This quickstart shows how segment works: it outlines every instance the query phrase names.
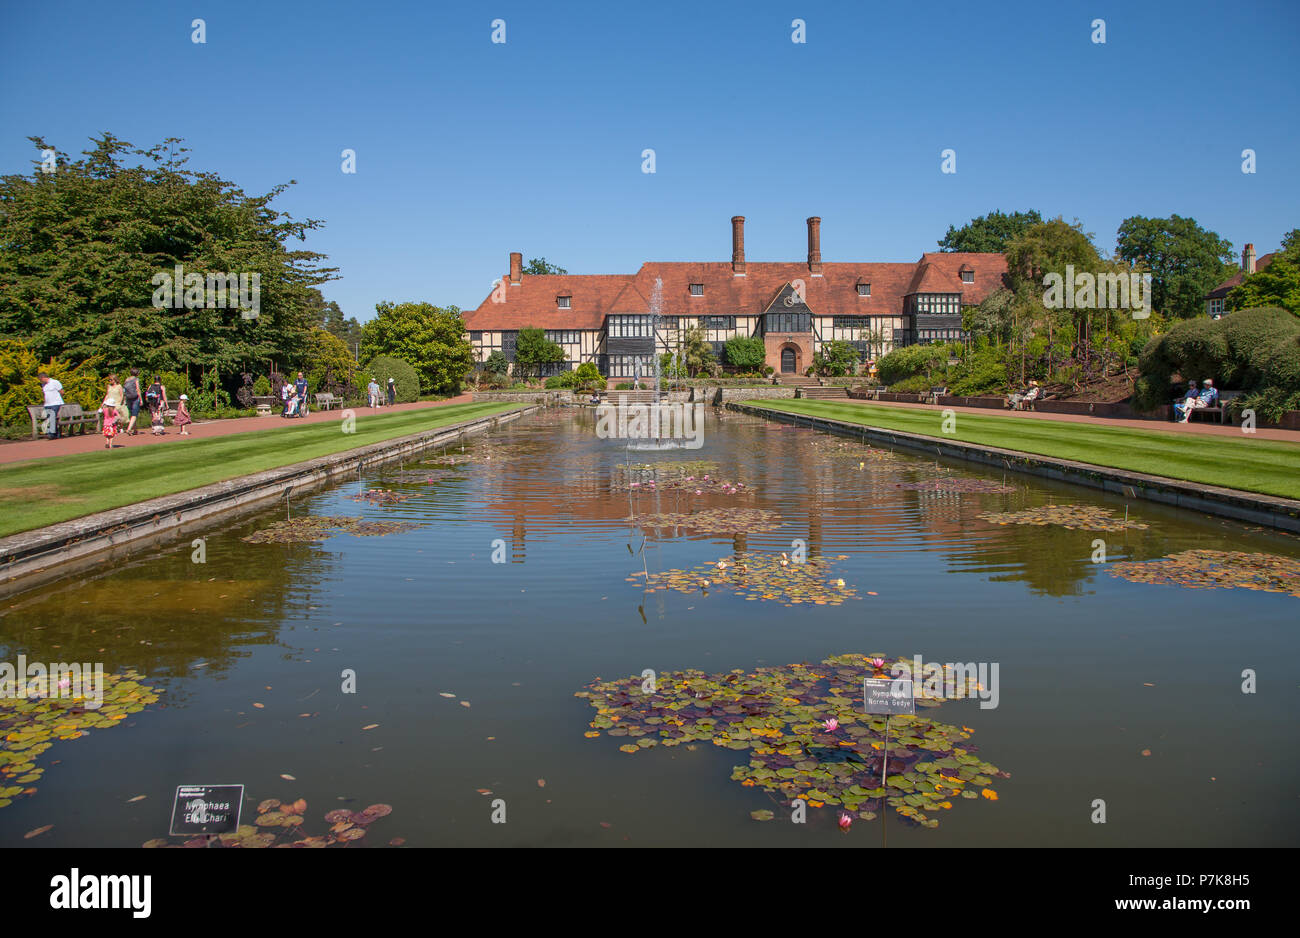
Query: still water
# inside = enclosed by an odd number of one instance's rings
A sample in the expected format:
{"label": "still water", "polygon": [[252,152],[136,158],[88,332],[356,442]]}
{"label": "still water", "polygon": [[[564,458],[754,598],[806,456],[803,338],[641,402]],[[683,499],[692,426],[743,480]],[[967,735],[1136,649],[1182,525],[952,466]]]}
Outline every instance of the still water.
{"label": "still water", "polygon": [[[408,846],[881,845],[881,821],[862,821],[841,835],[829,806],[798,825],[764,791],[729,780],[749,754],[706,745],[620,753],[617,739],[583,737],[594,710],[573,694],[590,681],[682,669],[722,672],[861,653],[999,665],[999,706],[981,710],[978,700],[945,701],[937,718],[969,727],[980,757],[1011,774],[997,783],[998,799],[961,801],[928,830],[888,814],[888,846],[1045,845],[1292,845],[1300,828],[1300,757],[1294,739],[1300,708],[1300,598],[1243,589],[1200,589],[1126,582],[1092,561],[1095,538],[1105,539],[1108,561],[1145,560],[1197,547],[1300,557],[1296,538],[1063,485],[1010,475],[1011,494],[934,493],[896,487],[937,476],[1004,481],[1002,475],[904,454],[859,463],[837,438],[743,416],[708,414],[702,450],[628,454],[619,442],[597,439],[591,412],[546,411],[451,451],[453,465],[439,453],[295,500],[290,513],[418,522],[419,527],[377,538],[339,534],[315,543],[246,543],[240,539],[286,516],[282,506],[206,529],[206,563],[193,563],[189,538],[86,579],[83,574],[6,600],[0,622],[0,660],[103,662],[106,672],[137,669],[162,700],[114,727],[55,744],[37,760],[46,770],[35,791],[0,809],[0,846],[132,846],[166,835],[177,784],[244,784],[246,824],[260,800],[305,798],[310,832],[319,833],[325,811],[384,803],[394,807],[363,843],[375,847],[401,836]],[[789,553],[796,538],[822,557],[857,595],[838,605],[783,605],[724,592],[645,591],[632,574],[690,568],[735,554]],[[627,461],[708,460],[743,493],[629,493],[616,484]],[[713,508],[760,508],[779,515],[779,529],[734,537],[660,528],[645,539],[629,515]],[[1056,503],[1104,507],[1150,526],[1116,533],[989,523],[976,515]],[[413,496],[388,507],[354,500],[362,484]],[[1258,694],[1241,693],[1243,669],[1258,672]],[[493,800],[504,799],[507,823],[491,823]],[[777,821],[758,823],[749,812],[776,807]],[[356,693],[342,693],[343,671],[355,672]],[[1097,799],[1105,801],[1106,824],[1092,823]],[[415,468],[435,479],[392,481]],[[52,823],[52,830],[29,841],[23,833]]]}

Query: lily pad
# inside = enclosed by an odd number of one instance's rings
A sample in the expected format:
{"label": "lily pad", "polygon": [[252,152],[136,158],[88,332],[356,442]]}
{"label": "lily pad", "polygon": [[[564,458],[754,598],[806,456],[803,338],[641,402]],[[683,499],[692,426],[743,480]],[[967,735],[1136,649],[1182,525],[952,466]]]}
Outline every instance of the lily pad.
{"label": "lily pad", "polygon": [[[934,721],[930,716],[894,717],[889,749],[889,796],[881,786],[884,723],[861,713],[861,679],[888,672],[895,663],[876,656],[849,654],[830,657],[816,664],[801,663],[713,674],[695,670],[661,672],[655,694],[641,693],[641,676],[589,684],[576,695],[588,700],[606,727],[614,724],[665,740],[680,737],[708,740],[718,747],[750,750],[749,764],[734,767],[731,777],[746,787],[762,788],[785,806],[802,797],[813,807],[846,804],[866,819],[880,809],[882,800],[906,818],[928,828],[938,823],[924,812],[945,809],[931,777],[943,759],[951,765],[971,763],[972,780],[963,784],[980,787],[992,779],[975,773],[974,768],[999,770],[967,752],[968,730]],[[634,754],[642,748],[626,744],[621,750]],[[849,726],[866,730],[856,734],[846,732]],[[941,780],[947,790],[956,783]]]}

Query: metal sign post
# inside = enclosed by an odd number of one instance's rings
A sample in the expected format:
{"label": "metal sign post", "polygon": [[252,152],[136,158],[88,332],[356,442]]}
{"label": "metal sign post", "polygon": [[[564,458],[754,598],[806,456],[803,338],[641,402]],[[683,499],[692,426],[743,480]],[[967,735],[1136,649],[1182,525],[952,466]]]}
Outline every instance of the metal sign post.
{"label": "metal sign post", "polygon": [[887,810],[887,772],[888,750],[892,715],[915,715],[915,702],[911,677],[894,679],[864,678],[864,711],[869,714],[886,715],[886,730],[884,740],[881,781],[882,795],[881,800],[882,846],[885,842],[885,826]]}

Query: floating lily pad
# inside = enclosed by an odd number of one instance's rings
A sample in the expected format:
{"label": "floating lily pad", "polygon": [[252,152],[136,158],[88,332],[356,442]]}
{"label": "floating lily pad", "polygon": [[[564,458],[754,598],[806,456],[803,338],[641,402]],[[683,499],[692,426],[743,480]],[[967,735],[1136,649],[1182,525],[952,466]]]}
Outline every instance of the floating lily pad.
{"label": "floating lily pad", "polygon": [[1129,529],[1148,529],[1147,524],[1116,517],[1110,510],[1094,506],[1074,505],[1048,505],[1012,512],[983,512],[976,517],[998,524],[1016,524],[1042,526],[1051,525],[1070,529],[1114,532]]}
{"label": "floating lily pad", "polygon": [[[92,709],[85,705],[93,702],[81,697],[58,696],[76,688],[67,676],[52,676],[53,696],[48,682],[26,688],[34,693],[24,697],[15,697],[10,687],[0,694],[0,807],[9,804],[15,796],[34,793],[33,783],[46,771],[34,761],[58,740],[72,740],[86,735],[90,730],[113,727],[158,700],[158,691],[141,683],[141,674],[128,670],[120,674],[103,674],[103,697],[100,707]],[[61,680],[70,681],[65,689],[58,687]]]}
{"label": "floating lily pad", "polygon": [[[323,835],[308,835],[302,829],[306,822],[302,814],[308,805],[304,799],[285,802],[268,798],[257,805],[257,815],[252,824],[241,824],[235,832],[220,835],[216,840],[216,846],[250,849],[263,849],[273,847],[310,848],[339,847],[366,837],[368,825],[393,812],[392,806],[384,804],[372,805],[361,812],[352,812],[345,809],[335,809],[324,815],[325,822],[331,825]],[[180,843],[173,839],[156,838],[144,843],[145,847],[174,847],[209,846],[208,838],[196,838]],[[392,840],[405,843],[400,837]],[[358,818],[365,822],[358,826]]]}
{"label": "floating lily pad", "polygon": [[[892,717],[888,786],[882,786],[885,719],[862,712],[862,678],[885,675],[896,662],[853,653],[828,658],[817,664],[803,663],[711,674],[696,670],[661,672],[655,694],[643,694],[641,676],[589,684],[575,695],[586,699],[597,712],[590,725],[598,731],[616,724],[625,731],[635,729],[662,742],[707,741],[718,747],[750,751],[749,763],[735,767],[730,777],[745,786],[762,788],[786,807],[800,797],[812,808],[842,805],[866,821],[887,804],[903,817],[929,828],[938,824],[926,811],[949,810],[956,793],[983,787],[1006,774],[971,753],[965,743],[971,734],[963,727],[939,723],[928,716]],[[641,751],[636,745],[619,747],[630,754]]]}
{"label": "floating lily pad", "polygon": [[401,493],[383,489],[372,489],[351,497],[353,501],[363,501],[371,504],[385,507],[398,504],[412,497],[411,493]]}
{"label": "floating lily pad", "polygon": [[1152,561],[1118,562],[1107,567],[1110,574],[1133,582],[1199,588],[1240,588],[1287,594],[1300,598],[1300,560],[1277,555],[1203,549],[1183,551]]}
{"label": "floating lily pad", "polygon": [[672,569],[647,576],[642,572],[628,579],[644,583],[647,590],[668,589],[684,593],[729,590],[748,600],[775,601],[784,604],[838,605],[851,598],[857,598],[858,592],[832,573],[833,561],[813,559],[800,563],[790,560],[787,554],[749,553],[722,558],[718,561],[687,570]]}
{"label": "floating lily pad", "polygon": [[717,508],[693,512],[663,513],[635,516],[625,519],[647,529],[684,528],[706,534],[721,534],[754,533],[776,530],[781,526],[780,516],[773,512],[754,508]]}
{"label": "floating lily pad", "polygon": [[264,529],[240,538],[247,543],[303,543],[320,541],[332,537],[336,533],[346,532],[355,536],[382,536],[412,529],[421,526],[416,523],[391,521],[373,521],[355,517],[339,516],[307,516],[274,522]]}

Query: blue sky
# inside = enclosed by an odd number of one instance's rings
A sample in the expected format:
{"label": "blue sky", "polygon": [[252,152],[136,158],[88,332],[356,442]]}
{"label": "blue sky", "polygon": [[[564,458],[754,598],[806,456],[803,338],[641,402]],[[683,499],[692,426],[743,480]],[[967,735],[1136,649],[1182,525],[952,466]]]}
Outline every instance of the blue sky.
{"label": "blue sky", "polygon": [[[31,134],[78,154],[91,134],[107,130],[143,148],[175,135],[192,147],[191,167],[214,171],[254,193],[296,179],[277,206],[328,223],[306,242],[342,271],[322,292],[363,321],[381,299],[476,306],[507,267],[508,251],[546,257],[576,273],[631,273],[645,260],[727,260],[732,214],[745,214],[749,260],[799,260],[806,250],[805,217],[821,216],[824,260],[907,261],[934,247],[948,226],[1000,208],[1077,218],[1110,251],[1118,223],[1128,215],[1190,215],[1240,247],[1249,240],[1264,254],[1300,219],[1300,2],[1274,2],[809,2],[313,2],[5,3],[0,33],[0,172],[29,172]],[[357,174],[341,173],[342,149],[356,149]],[[957,152],[957,173],[940,173],[941,150]],[[1241,150],[1257,151],[1257,173],[1241,173]],[[190,41],[195,16],[206,21],[206,44]],[[506,43],[492,44],[492,20],[506,20]],[[1106,44],[1090,41],[1096,18],[1106,20]],[[645,148],[656,150],[656,173],[641,172]],[[806,22],[806,43],[790,41],[795,18]]]}

